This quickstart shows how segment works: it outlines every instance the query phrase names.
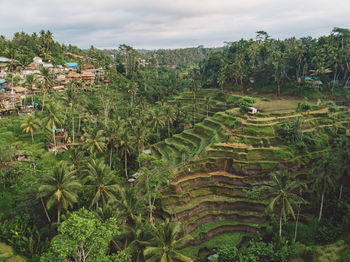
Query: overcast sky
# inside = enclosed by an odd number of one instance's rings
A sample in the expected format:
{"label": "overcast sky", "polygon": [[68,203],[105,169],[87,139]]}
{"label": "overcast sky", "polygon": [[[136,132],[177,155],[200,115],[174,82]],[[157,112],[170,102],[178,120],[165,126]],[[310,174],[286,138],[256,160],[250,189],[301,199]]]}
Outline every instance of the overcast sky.
{"label": "overcast sky", "polygon": [[271,37],[283,39],[287,37],[316,36],[329,34],[334,27],[350,28],[350,0],[203,0],[59,0],[0,0],[0,33],[8,38],[12,37],[15,32],[22,31],[29,33],[38,32],[42,29],[53,31],[55,40],[64,43],[77,45],[82,48],[87,48],[93,45],[100,48],[106,47],[112,48],[124,43],[137,48],[172,48],[197,46],[202,44],[208,47],[217,46],[222,46],[224,41],[233,41],[242,38],[254,38],[257,30],[265,30]]}

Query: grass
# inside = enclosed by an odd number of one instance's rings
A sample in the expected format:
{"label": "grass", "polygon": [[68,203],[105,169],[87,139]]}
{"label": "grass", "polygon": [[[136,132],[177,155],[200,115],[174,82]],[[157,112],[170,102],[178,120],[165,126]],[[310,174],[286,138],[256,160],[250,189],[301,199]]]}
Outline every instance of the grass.
{"label": "grass", "polygon": [[176,205],[171,206],[163,207],[164,210],[170,214],[176,214],[181,212],[188,211],[198,206],[199,204],[207,202],[220,203],[246,203],[246,205],[253,204],[264,204],[264,202],[263,201],[253,200],[223,196],[212,195],[210,196],[206,196],[198,197],[194,199],[189,203],[184,204],[180,206],[175,204]]}
{"label": "grass", "polygon": [[205,248],[210,249],[208,250],[213,250],[218,247],[222,245],[231,244],[229,245],[237,246],[241,241],[243,236],[246,235],[238,232],[234,233],[225,233],[217,236],[197,246],[190,246],[185,248],[180,252],[187,256],[193,258],[197,257],[200,249]]}
{"label": "grass", "polygon": [[286,112],[292,112],[296,110],[298,105],[298,101],[290,100],[275,100],[271,101],[263,101],[256,104],[255,105],[255,106],[258,110],[263,112],[266,113]]}
{"label": "grass", "polygon": [[348,252],[350,247],[342,240],[340,240],[335,243],[327,246],[323,246],[315,248],[315,253],[319,262],[334,262],[349,261],[350,257],[350,252]]}
{"label": "grass", "polygon": [[15,254],[12,248],[4,243],[1,243],[0,241],[0,262],[26,262],[27,260],[20,256]]}
{"label": "grass", "polygon": [[205,233],[209,232],[209,231],[221,226],[232,226],[241,225],[251,227],[259,228],[263,225],[261,224],[249,223],[245,222],[227,221],[213,221],[215,222],[210,222],[202,224],[195,229],[192,234],[193,236],[198,235],[198,237],[201,233]]}

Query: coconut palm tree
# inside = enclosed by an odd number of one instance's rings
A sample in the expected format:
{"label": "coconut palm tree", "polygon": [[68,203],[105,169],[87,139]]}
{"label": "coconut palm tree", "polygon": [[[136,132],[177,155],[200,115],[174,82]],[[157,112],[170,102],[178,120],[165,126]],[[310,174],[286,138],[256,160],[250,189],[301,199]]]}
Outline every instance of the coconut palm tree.
{"label": "coconut palm tree", "polygon": [[9,48],[11,49],[7,49],[6,53],[6,57],[9,58],[8,69],[10,73],[11,71],[11,89],[12,87],[11,93],[13,93],[14,81],[14,75],[17,70],[18,70],[19,66],[17,59],[16,61],[17,55],[15,49]]}
{"label": "coconut palm tree", "polygon": [[74,144],[75,136],[74,117],[75,101],[77,100],[77,96],[75,91],[76,83],[77,82],[71,81],[68,83],[68,87],[66,90],[64,100],[65,105],[69,107],[71,112],[72,120],[72,141]]}
{"label": "coconut palm tree", "polygon": [[53,83],[53,77],[49,69],[44,67],[40,69],[40,73],[39,74],[41,78],[43,91],[42,109],[42,111],[44,110],[45,96],[50,87],[52,87]]}
{"label": "coconut palm tree", "polygon": [[154,128],[156,128],[157,135],[158,133],[159,135],[159,127],[163,127],[165,125],[165,121],[164,117],[162,113],[162,110],[160,106],[158,106],[154,108],[154,109],[151,113],[151,123]]}
{"label": "coconut palm tree", "polygon": [[170,137],[170,127],[172,123],[173,123],[175,119],[175,115],[174,112],[173,107],[169,105],[165,105],[164,107],[163,105],[163,112],[164,118],[167,124],[168,130],[168,137]]}
{"label": "coconut palm tree", "polygon": [[156,227],[154,227],[154,237],[147,246],[144,251],[144,255],[146,258],[146,262],[154,262],[159,261],[166,262],[179,261],[188,262],[193,261],[191,258],[187,257],[177,251],[181,248],[184,247],[187,242],[193,238],[189,234],[177,240],[178,235],[182,232],[180,222],[172,223],[167,219],[163,222]]}
{"label": "coconut palm tree", "polygon": [[69,161],[68,161],[70,169],[74,171],[76,175],[80,172],[79,171],[84,165],[86,161],[86,159],[84,155],[84,151],[80,150],[82,149],[78,147],[76,147],[68,151]]}
{"label": "coconut palm tree", "polygon": [[32,142],[33,144],[34,142],[34,133],[40,129],[40,124],[39,120],[34,117],[35,116],[29,115],[23,123],[21,124],[21,128],[23,128],[23,132],[29,133],[31,134]]}
{"label": "coconut palm tree", "polygon": [[138,90],[138,86],[136,82],[133,82],[129,84],[128,89],[128,93],[129,93],[131,97],[131,102],[130,100],[131,104],[130,102],[131,107],[133,107],[133,104],[135,100],[135,96],[136,96]]}
{"label": "coconut palm tree", "polygon": [[29,91],[30,90],[32,102],[32,106],[34,106],[33,95],[35,86],[37,82],[37,80],[34,74],[29,74],[31,75],[27,75],[26,78],[25,82],[28,87]]}
{"label": "coconut palm tree", "polygon": [[208,96],[210,97],[206,97],[205,100],[206,114],[207,118],[209,116],[208,113],[209,115],[209,110],[212,99],[212,97]]}
{"label": "coconut palm tree", "polygon": [[136,121],[132,128],[133,134],[134,138],[135,136],[135,141],[137,145],[138,153],[139,156],[144,148],[144,145],[146,141],[146,132],[145,123],[142,123],[144,122],[140,120],[136,120]]}
{"label": "coconut palm tree", "polygon": [[78,198],[77,191],[82,186],[75,176],[73,172],[69,170],[67,166],[64,162],[60,162],[50,173],[43,177],[42,181],[40,181],[39,192],[39,197],[47,198],[46,206],[49,211],[56,203],[57,207],[57,222],[60,223],[61,213],[62,209],[66,210],[70,207],[72,207],[74,203],[76,203]]}
{"label": "coconut palm tree", "polygon": [[142,216],[136,216],[134,225],[128,225],[123,227],[118,238],[122,242],[124,242],[126,246],[124,247],[126,252],[133,254],[133,261],[140,262],[144,262],[145,258],[143,253],[146,246],[152,238],[154,236],[153,233],[152,227],[149,221],[143,222]]}
{"label": "coconut palm tree", "polygon": [[106,165],[102,159],[98,159],[90,158],[90,160],[87,164],[86,171],[87,174],[86,179],[86,183],[87,189],[91,192],[93,192],[94,196],[91,202],[90,206],[96,205],[96,211],[99,206],[99,201],[103,209],[109,201],[115,199],[115,195],[119,193],[119,185],[116,184],[115,179],[115,175],[113,171]]}
{"label": "coconut palm tree", "polygon": [[268,190],[270,194],[271,200],[268,206],[267,211],[273,212],[277,206],[279,210],[279,235],[281,238],[282,232],[282,217],[286,222],[290,213],[295,220],[295,216],[294,207],[298,204],[304,202],[302,198],[296,193],[299,185],[296,181],[291,181],[290,174],[286,171],[278,171],[271,174],[271,179],[270,184]]}
{"label": "coconut palm tree", "polygon": [[107,140],[104,134],[104,130],[103,130],[94,129],[87,132],[85,134],[86,139],[83,146],[85,150],[86,150],[91,154],[105,151],[107,147],[106,140]]}
{"label": "coconut palm tree", "polygon": [[120,137],[119,138],[119,149],[122,155],[124,155],[125,173],[126,178],[128,178],[127,165],[127,159],[129,155],[131,155],[134,143],[134,137],[130,135],[129,129],[124,129],[121,133]]}
{"label": "coconut palm tree", "polygon": [[53,132],[54,144],[56,145],[55,129],[60,126],[61,122],[60,118],[61,118],[60,112],[55,104],[52,102],[51,104],[50,102],[46,110],[42,112],[42,120],[41,120],[44,127]]}
{"label": "coconut palm tree", "polygon": [[344,181],[346,181],[349,176],[350,172],[349,173],[350,163],[350,143],[349,139],[345,137],[341,137],[337,142],[336,149],[336,154],[335,154],[339,163],[340,177],[339,181],[340,183],[340,188],[339,199],[343,198],[342,197],[343,185]]}
{"label": "coconut palm tree", "polygon": [[322,217],[323,208],[324,200],[325,193],[330,191],[334,189],[335,187],[335,177],[334,175],[336,166],[335,165],[336,162],[329,152],[326,152],[313,166],[312,173],[314,177],[313,183],[315,191],[317,188],[317,192],[321,193],[320,207],[318,221],[320,221]]}
{"label": "coconut palm tree", "polygon": [[135,220],[137,219],[137,216],[143,216],[146,211],[146,205],[145,207],[146,202],[145,198],[138,195],[139,191],[137,187],[125,187],[120,191],[120,195],[119,197],[115,202],[111,202],[111,206],[116,207],[114,208],[118,210],[118,213],[119,217],[129,225],[131,225],[135,224]]}

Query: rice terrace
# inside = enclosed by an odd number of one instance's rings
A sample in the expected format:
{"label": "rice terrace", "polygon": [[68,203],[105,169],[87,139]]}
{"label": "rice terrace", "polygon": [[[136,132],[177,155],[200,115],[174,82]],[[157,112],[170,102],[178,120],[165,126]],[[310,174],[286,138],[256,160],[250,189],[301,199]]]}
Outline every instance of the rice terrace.
{"label": "rice terrace", "polygon": [[[138,2],[77,0],[69,7],[56,1],[37,0],[32,3],[20,0],[1,3],[0,68],[0,262],[294,262],[350,262],[350,57],[349,4],[342,0],[335,6],[311,0],[304,1],[302,7],[286,2],[277,6],[267,1],[157,1]],[[259,29],[264,26],[270,33]]]}

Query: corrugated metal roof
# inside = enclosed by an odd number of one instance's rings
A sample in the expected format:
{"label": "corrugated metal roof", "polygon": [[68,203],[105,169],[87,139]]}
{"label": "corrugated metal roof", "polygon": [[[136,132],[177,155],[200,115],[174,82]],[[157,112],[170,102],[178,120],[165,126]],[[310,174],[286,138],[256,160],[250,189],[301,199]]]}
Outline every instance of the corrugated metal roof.
{"label": "corrugated metal roof", "polygon": [[70,67],[77,67],[78,65],[78,63],[74,62],[68,62],[64,64]]}

